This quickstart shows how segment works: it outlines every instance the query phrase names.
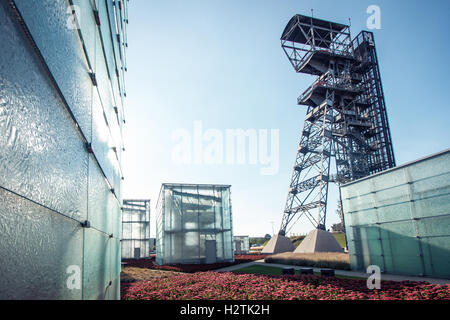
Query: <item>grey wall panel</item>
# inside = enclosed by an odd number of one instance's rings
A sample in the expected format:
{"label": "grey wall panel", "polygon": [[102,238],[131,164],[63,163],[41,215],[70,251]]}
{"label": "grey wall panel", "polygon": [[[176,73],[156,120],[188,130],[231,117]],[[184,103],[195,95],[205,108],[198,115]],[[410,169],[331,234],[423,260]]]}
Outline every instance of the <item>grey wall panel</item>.
{"label": "grey wall panel", "polygon": [[[107,0],[98,0],[98,7],[100,19],[102,22],[101,26],[103,37],[104,50],[106,51],[107,64],[110,76],[113,89],[113,97],[114,105],[118,108],[119,114],[118,114],[120,122],[123,120],[123,112],[119,88],[118,79],[116,71],[115,56],[114,49],[114,45],[113,41],[116,41],[115,32],[115,26],[110,24],[107,2]],[[109,32],[114,31],[111,33]]]}
{"label": "grey wall panel", "polygon": [[0,185],[55,210],[81,220],[86,218],[88,157],[75,125],[40,63],[24,35],[12,18],[7,5],[3,4],[0,8],[0,35],[1,39],[0,54],[0,93]]}
{"label": "grey wall panel", "polygon": [[121,183],[121,178],[120,165],[117,158],[114,149],[115,148],[105,116],[100,98],[97,93],[94,93],[93,98],[93,115],[92,120],[93,124],[92,143],[92,148],[107,179],[111,187],[115,189],[116,194],[120,195]]}
{"label": "grey wall panel", "polygon": [[[20,12],[39,50],[43,56],[49,68],[78,122],[88,139],[90,135],[92,82],[89,76],[89,70],[78,34],[78,30],[71,25],[71,9],[67,0],[42,0],[38,1],[20,0],[15,0],[16,5]],[[81,10],[79,18],[86,47],[90,53],[95,51],[93,40],[96,28],[91,6],[89,1],[80,1],[75,5]]]}
{"label": "grey wall panel", "polygon": [[121,268],[121,244],[120,239],[114,238],[112,238],[108,243],[110,250],[110,276],[111,280],[115,279],[120,278]]}
{"label": "grey wall panel", "polygon": [[67,273],[69,266],[77,266],[82,273],[83,265],[83,230],[78,222],[54,212],[21,197],[0,188],[0,299],[82,299],[82,290],[68,287],[67,282],[73,273]]}
{"label": "grey wall panel", "polygon": [[97,164],[95,162],[91,156],[90,160],[89,181],[89,199],[88,201],[89,205],[88,216],[92,226],[109,234],[113,233],[114,219],[117,219],[116,215],[113,215],[118,205],[118,201],[109,189],[106,180]]}
{"label": "grey wall panel", "polygon": [[[113,49],[115,57],[116,66],[120,72],[124,67],[121,55],[121,49],[117,37],[112,39],[113,45]],[[106,1],[107,6],[107,8],[109,15],[110,26],[114,29],[116,28],[116,19],[114,14],[117,8],[114,6],[112,1]],[[121,83],[120,75],[117,79],[117,85],[119,88],[119,97],[116,96],[116,102],[119,110],[123,110],[123,83]],[[115,30],[118,31],[120,30]]]}
{"label": "grey wall panel", "polygon": [[[115,134],[116,142],[112,137],[104,138],[108,143],[108,150],[99,149],[98,157],[104,171],[109,172],[110,167],[114,167],[117,171],[120,166],[110,153],[114,146],[119,153],[122,148],[121,135],[118,134],[117,121],[112,121],[115,114],[112,101],[112,93],[109,88],[109,80],[106,73],[105,58],[103,52],[98,29],[96,25],[91,5],[88,1],[74,2],[74,6],[70,7],[68,1],[60,1],[46,0],[42,2],[36,1],[18,0],[16,3],[33,37],[49,68],[85,135],[89,141],[91,136],[91,117],[97,118],[100,110],[91,110],[99,105],[92,106],[98,99],[92,96],[97,90],[93,85],[89,75],[91,71],[95,73],[98,87],[98,92],[102,98],[102,108],[110,123],[114,125],[110,130]],[[92,70],[90,70],[84,52],[82,48],[78,31],[71,26],[71,9],[79,10],[78,18],[81,34]],[[107,177],[119,192],[120,182],[111,175]],[[94,135],[103,128],[93,131]],[[109,126],[103,134],[110,131]],[[42,19],[43,15],[47,19]]]}
{"label": "grey wall panel", "polygon": [[[122,61],[116,69],[114,56],[119,54],[119,42],[113,44],[117,32],[123,37],[124,29],[112,30],[103,27],[114,21],[113,12],[105,9],[112,6],[112,1],[102,2],[101,30],[95,22],[92,1],[74,0],[72,8],[66,0],[46,0],[38,1],[16,0],[0,2],[0,258],[0,298],[15,299],[120,299],[121,175],[120,160],[123,143],[121,133],[123,121],[123,84],[111,90],[106,70],[115,68],[123,80]],[[79,267],[81,276],[81,288],[69,288],[67,284],[67,267]],[[106,60],[103,54],[100,32],[109,41],[105,46]],[[72,10],[76,11],[79,29],[72,22]],[[99,71],[96,87],[89,74]],[[91,228],[83,228],[80,222],[86,220],[91,222]],[[85,142],[91,142],[94,153],[90,154]],[[120,103],[115,102],[115,95],[120,95]],[[127,2],[122,2],[122,9],[126,10]],[[118,116],[113,106],[117,106]]]}
{"label": "grey wall panel", "polygon": [[107,289],[109,285],[110,277],[110,267],[111,263],[110,250],[108,250],[108,242],[111,241],[108,235],[91,228],[92,229],[85,229],[85,243],[88,244],[85,248],[84,255],[84,271],[83,278],[84,284],[83,288],[84,292],[84,299],[90,300],[107,299]]}

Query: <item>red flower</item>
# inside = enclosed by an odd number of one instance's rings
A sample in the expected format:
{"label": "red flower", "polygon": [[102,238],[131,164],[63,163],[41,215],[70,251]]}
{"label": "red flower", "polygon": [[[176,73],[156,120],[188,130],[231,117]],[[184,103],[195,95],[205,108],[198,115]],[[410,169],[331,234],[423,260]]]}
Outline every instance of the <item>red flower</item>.
{"label": "red flower", "polygon": [[281,276],[266,276],[262,275],[206,272],[199,272],[192,274],[182,274],[168,278],[134,283],[123,287],[123,299],[156,299],[160,300],[167,299],[193,299],[206,300],[210,299],[255,300],[279,299],[286,300],[298,299],[302,300],[321,299],[325,300],[340,299],[378,300],[383,299],[450,299],[450,285],[435,285],[418,282],[403,282],[383,281],[380,290],[368,290],[364,280],[332,278],[309,275]]}

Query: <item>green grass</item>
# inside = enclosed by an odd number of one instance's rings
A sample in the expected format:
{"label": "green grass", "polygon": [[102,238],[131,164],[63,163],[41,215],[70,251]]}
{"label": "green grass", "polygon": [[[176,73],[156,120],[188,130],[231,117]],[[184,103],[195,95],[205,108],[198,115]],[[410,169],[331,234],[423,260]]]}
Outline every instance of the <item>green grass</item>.
{"label": "green grass", "polygon": [[[242,268],[231,272],[235,273],[259,274],[264,275],[282,275],[282,268],[269,266],[256,265],[251,266],[244,267]],[[361,279],[365,280],[365,278],[349,276],[337,275],[336,274],[336,278],[349,279]],[[320,272],[314,272],[314,275],[320,276]],[[295,274],[300,274],[300,270],[295,270]]]}
{"label": "green grass", "polygon": [[298,236],[294,237],[291,237],[290,239],[292,242],[295,248],[297,248],[300,243],[302,242],[305,237],[306,236]]}
{"label": "green grass", "polygon": [[349,257],[348,253],[340,252],[342,253],[333,252],[302,253],[287,252],[281,253],[267,256],[264,260],[267,263],[276,263],[280,264],[304,267],[325,268],[344,270],[350,270]]}
{"label": "green grass", "polygon": [[[243,267],[243,268],[236,270],[235,270],[231,272],[238,273],[250,273],[254,274],[271,275],[282,275],[282,268],[266,266],[257,265],[253,265],[251,266]],[[296,270],[296,274],[299,274],[299,270]]]}
{"label": "green grass", "polygon": [[[332,233],[335,238],[339,244],[342,248],[345,248],[346,246],[345,234],[343,233]],[[302,236],[289,237],[295,247],[299,247],[298,246],[302,241],[305,237],[304,235]]]}
{"label": "green grass", "polygon": [[333,233],[333,235],[342,248],[345,248],[346,246],[345,234],[343,233]]}

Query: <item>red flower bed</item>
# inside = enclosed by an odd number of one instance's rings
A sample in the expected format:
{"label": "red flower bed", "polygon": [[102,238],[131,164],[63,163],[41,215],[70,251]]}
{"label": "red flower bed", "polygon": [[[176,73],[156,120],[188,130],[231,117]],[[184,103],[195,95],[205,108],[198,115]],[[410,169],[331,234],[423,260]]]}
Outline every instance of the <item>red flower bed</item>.
{"label": "red flower bed", "polygon": [[167,278],[155,279],[151,281],[138,282],[127,286],[123,286],[122,299],[129,300],[229,300],[317,300],[344,300],[348,299],[391,300],[450,300],[450,285],[435,285],[422,282],[405,282],[383,281],[380,290],[368,290],[364,280],[332,278],[309,275],[283,276],[271,276],[248,274],[220,273],[212,272],[202,272],[193,274],[182,274]]}
{"label": "red flower bed", "polygon": [[156,264],[154,256],[149,259],[127,259],[121,260],[126,263],[126,266],[161,270],[174,271],[181,272],[190,273],[206,271],[214,270],[237,264],[263,259],[267,256],[265,255],[235,255],[235,262],[229,262],[209,264],[183,264],[165,265],[161,266]]}
{"label": "red flower bed", "polygon": [[259,260],[264,259],[269,255],[257,254],[249,254],[245,255],[235,255],[235,261],[239,261],[239,263],[249,262]]}

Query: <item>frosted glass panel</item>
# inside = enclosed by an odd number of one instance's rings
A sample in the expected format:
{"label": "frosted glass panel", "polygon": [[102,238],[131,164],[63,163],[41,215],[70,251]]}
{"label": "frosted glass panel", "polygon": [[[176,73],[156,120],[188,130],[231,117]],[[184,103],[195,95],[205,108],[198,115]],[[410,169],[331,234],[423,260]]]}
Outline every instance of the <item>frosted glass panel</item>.
{"label": "frosted glass panel", "polygon": [[[68,1],[41,0],[39,1],[17,0],[14,1],[25,21],[34,39],[50,70],[84,133],[86,137],[90,137],[91,127],[91,107],[92,82],[88,74],[89,70],[79,39],[78,32],[75,28],[68,28],[68,23],[72,21],[69,14],[71,12]],[[83,1],[79,0],[74,3],[79,12],[81,26],[86,46],[89,52],[94,52],[94,44],[92,38],[96,28],[92,13],[92,9],[89,1]],[[32,72],[23,73],[17,72],[18,75],[29,74]],[[19,61],[31,60],[27,58]]]}
{"label": "frosted glass panel", "polygon": [[[89,219],[93,227],[108,233],[112,233],[112,222],[111,215],[113,208],[114,201],[117,201],[112,194],[107,185],[105,179],[98,166],[92,158],[90,158],[89,185]],[[103,213],[108,212],[108,215]]]}
{"label": "frosted glass panel", "polygon": [[[121,50],[118,40],[117,42],[117,37],[113,37],[113,41],[112,39],[114,54],[115,54],[116,68],[120,71],[118,72],[123,72],[123,68],[121,55],[120,50]],[[122,99],[124,91],[123,84],[120,79],[120,74],[119,77],[115,77],[114,85],[116,85],[116,83],[119,90],[119,95],[120,99],[119,99],[116,94],[116,102],[119,108],[121,108],[123,104],[123,103]],[[116,21],[115,23],[114,10],[113,8],[114,6],[112,1],[107,1],[107,7],[109,15],[110,25],[113,31],[114,29],[115,31]]]}
{"label": "frosted glass panel", "polygon": [[234,236],[234,250],[235,254],[248,254],[249,252],[250,247],[249,244],[249,236]]}
{"label": "frosted glass panel", "polygon": [[0,299],[82,299],[82,294],[81,290],[67,288],[67,280],[70,275],[66,272],[70,266],[78,267],[81,273],[83,269],[83,230],[77,222],[40,206],[25,199],[0,188],[0,250],[1,254],[0,265]]}
{"label": "frosted glass panel", "polygon": [[[107,64],[113,88],[113,96],[114,106],[118,106],[119,115],[119,124],[123,119],[123,113],[117,78],[115,61],[113,40],[116,37],[106,36],[103,38],[103,42],[105,53],[106,51]],[[101,29],[103,34],[108,34],[110,27],[110,23],[108,13],[108,7],[106,3],[111,1],[100,0],[98,3],[99,16],[101,21]],[[114,28],[114,25],[111,26]]]}
{"label": "frosted glass panel", "polygon": [[[38,1],[14,0],[15,7],[7,1],[0,1],[0,134],[0,274],[0,299],[120,299],[120,271],[122,222],[121,217],[121,169],[123,102],[116,79],[124,74],[121,61],[116,59],[117,33],[125,40],[124,29],[110,28],[109,22],[114,20],[111,1],[95,1],[101,8],[101,29],[96,23],[91,1],[74,0],[71,8],[68,1],[42,0]],[[81,288],[67,287],[68,272],[79,267]],[[115,89],[111,89],[107,69],[115,80]],[[73,24],[72,11],[77,15],[79,25]],[[89,221],[91,228],[83,228],[80,222]],[[96,72],[97,86],[89,75]],[[121,5],[125,12],[127,4],[125,0]],[[95,154],[90,154],[89,142]]]}
{"label": "frosted glass panel", "polygon": [[[343,206],[346,224],[346,229],[352,268],[357,269],[364,269],[371,264],[379,265],[385,272],[402,274],[432,276],[450,278],[450,213],[450,150],[395,169],[350,183],[341,187],[343,198]],[[360,190],[371,191],[364,194]]]}
{"label": "frosted glass panel", "polygon": [[85,240],[89,245],[85,246],[84,259],[84,299],[91,300],[104,299],[108,298],[105,294],[110,280],[110,252],[108,244],[110,240],[109,236],[94,229],[90,228],[91,229],[85,229]]}
{"label": "frosted glass panel", "polygon": [[85,219],[86,215],[87,178],[88,160],[83,143],[69,114],[65,109],[59,96],[21,31],[5,12],[2,5],[0,9],[1,32],[0,61],[1,76],[0,81],[0,185],[50,208],[79,220]]}
{"label": "frosted glass panel", "polygon": [[93,94],[93,133],[92,144],[93,150],[96,155],[102,169],[111,186],[116,190],[116,194],[120,194],[121,181],[120,166],[114,150],[115,147],[112,140],[109,129],[100,99],[99,98],[98,94]]}
{"label": "frosted glass panel", "polygon": [[111,238],[108,243],[110,252],[110,270],[111,278],[112,280],[120,278],[121,266],[121,244],[120,239],[115,238]]}

